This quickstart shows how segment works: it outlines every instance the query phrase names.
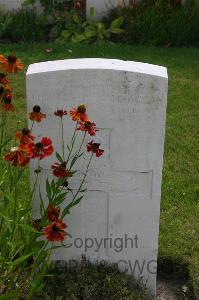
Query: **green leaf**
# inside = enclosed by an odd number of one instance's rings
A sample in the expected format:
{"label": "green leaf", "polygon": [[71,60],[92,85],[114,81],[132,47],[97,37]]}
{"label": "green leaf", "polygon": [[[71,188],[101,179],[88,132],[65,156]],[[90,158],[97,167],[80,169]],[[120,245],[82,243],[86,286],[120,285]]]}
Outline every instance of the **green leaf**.
{"label": "green leaf", "polygon": [[10,139],[5,140],[5,142],[0,145],[0,150],[4,148],[3,147],[7,145],[12,139],[13,138],[8,138]]}
{"label": "green leaf", "polygon": [[61,204],[65,199],[67,194],[69,193],[67,192],[61,194],[53,200],[53,204],[56,206]]}
{"label": "green leaf", "polygon": [[99,22],[95,25],[97,25],[97,30],[101,32],[107,31],[106,30],[106,28],[104,24],[105,23]]}
{"label": "green leaf", "polygon": [[33,248],[34,252],[39,252],[43,247],[45,243],[45,241],[43,240],[38,240],[34,241],[34,243]]}
{"label": "green leaf", "polygon": [[61,36],[60,39],[62,39],[66,41],[70,40],[72,35],[72,33],[68,30],[64,30],[61,32]]}
{"label": "green leaf", "polygon": [[82,196],[80,197],[74,201],[73,201],[68,205],[66,206],[62,213],[61,218],[63,219],[66,215],[70,213],[70,209],[80,203],[80,202],[84,196]]}
{"label": "green leaf", "polygon": [[72,42],[76,43],[80,43],[84,41],[85,39],[85,38],[84,34],[75,34],[72,38]]}
{"label": "green leaf", "polygon": [[84,31],[84,36],[87,38],[91,38],[96,36],[97,32],[94,30],[90,29],[86,29],[85,33]]}
{"label": "green leaf", "polygon": [[110,28],[109,31],[110,32],[114,34],[120,34],[124,32],[124,30],[119,28]]}
{"label": "green leaf", "polygon": [[46,183],[46,188],[47,196],[49,200],[49,202],[51,202],[51,198],[52,194],[51,190],[51,186],[47,178]]}
{"label": "green leaf", "polygon": [[9,262],[6,263],[10,266],[16,266],[27,260],[27,259],[31,256],[36,252],[30,252],[29,254],[25,255],[23,255],[19,258],[13,261]]}
{"label": "green leaf", "polygon": [[118,18],[113,21],[112,22],[110,27],[111,29],[116,28],[120,28],[122,25],[124,21],[124,16],[123,18],[122,16]]}
{"label": "green leaf", "polygon": [[17,292],[10,292],[12,293],[8,293],[5,295],[0,295],[0,300],[4,300],[17,299],[16,296],[17,298],[18,294]]}
{"label": "green leaf", "polygon": [[88,17],[93,18],[95,14],[95,10],[93,6],[90,8],[89,15],[90,16]]}
{"label": "green leaf", "polygon": [[4,219],[6,222],[10,223],[14,222],[12,221],[14,220],[10,219],[2,213],[0,211],[0,217]]}
{"label": "green leaf", "polygon": [[82,155],[77,156],[79,155],[75,155],[72,160],[70,166],[70,170],[72,168],[75,163],[81,156]]}
{"label": "green leaf", "polygon": [[64,161],[58,152],[56,152],[56,157],[60,163],[63,163]]}
{"label": "green leaf", "polygon": [[40,215],[43,216],[45,212],[44,202],[43,199],[41,189],[39,185],[39,190],[40,204]]}
{"label": "green leaf", "polygon": [[36,233],[36,231],[32,226],[25,224],[18,224],[19,228],[20,228],[27,232],[32,232]]}
{"label": "green leaf", "polygon": [[51,183],[51,188],[54,194],[56,192],[57,188],[57,186],[54,180],[54,178]]}
{"label": "green leaf", "polygon": [[74,23],[79,24],[81,21],[82,23],[82,20],[80,16],[76,14],[73,14],[72,19]]}

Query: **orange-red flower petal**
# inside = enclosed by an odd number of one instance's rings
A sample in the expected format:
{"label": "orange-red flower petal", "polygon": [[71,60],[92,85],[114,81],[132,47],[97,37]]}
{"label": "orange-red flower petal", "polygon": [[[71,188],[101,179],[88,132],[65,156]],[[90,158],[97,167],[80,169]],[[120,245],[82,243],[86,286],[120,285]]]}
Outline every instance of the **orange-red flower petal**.
{"label": "orange-red flower petal", "polygon": [[100,146],[100,144],[98,143],[94,143],[92,140],[89,144],[88,142],[87,149],[88,152],[92,152],[97,155],[95,156],[98,157],[99,157],[103,155],[104,152],[105,151],[99,148]]}
{"label": "orange-red flower petal", "polygon": [[35,138],[35,137],[28,128],[23,128],[21,132],[19,131],[16,132],[16,138],[19,140],[20,144],[28,144],[33,142]]}
{"label": "orange-red flower petal", "polygon": [[12,94],[9,92],[3,96],[2,101],[2,109],[5,111],[13,111],[11,112],[15,111],[15,109],[12,103],[11,104],[12,98]]}
{"label": "orange-red flower petal", "polygon": [[52,144],[52,140],[49,138],[45,137],[44,136],[40,142],[27,144],[26,147],[27,150],[30,154],[31,158],[39,158],[40,160],[51,155],[53,153],[54,149],[54,148]]}
{"label": "orange-red flower petal", "polygon": [[66,164],[67,163],[56,163],[52,165],[51,168],[53,171],[53,175],[59,178],[64,178],[73,176],[72,175],[72,174],[68,169],[67,171]]}
{"label": "orange-red flower petal", "polygon": [[46,119],[46,114],[43,114],[41,111],[41,110],[40,106],[36,105],[33,107],[33,111],[29,113],[29,119],[34,122],[38,122],[38,123],[42,121],[45,117]]}
{"label": "orange-red flower petal", "polygon": [[43,233],[45,237],[46,237],[48,241],[53,241],[51,242],[58,241],[63,241],[65,238],[67,234],[65,231],[65,230],[67,227],[67,225],[60,220],[56,220],[43,229]]}
{"label": "orange-red flower petal", "polygon": [[96,135],[97,130],[98,131],[96,127],[96,124],[93,122],[88,121],[86,122],[81,122],[79,123],[79,127],[76,129],[78,130],[86,132],[88,132],[89,135],[92,136]]}
{"label": "orange-red flower petal", "polygon": [[17,147],[13,147],[8,154],[4,156],[4,159],[11,162],[13,166],[20,166],[24,167],[25,166],[29,163],[30,159],[29,155],[27,153],[23,148]]}
{"label": "orange-red flower petal", "polygon": [[66,115],[67,115],[67,111],[65,110],[58,110],[54,112],[54,115],[61,118]]}
{"label": "orange-red flower petal", "polygon": [[57,220],[58,220],[60,213],[60,208],[58,207],[56,207],[51,204],[49,204],[47,208],[47,218],[48,220],[53,222]]}
{"label": "orange-red flower petal", "polygon": [[85,105],[81,105],[76,108],[74,108],[70,111],[70,115],[73,121],[80,121],[85,122],[89,121],[88,117],[86,113],[86,107]]}
{"label": "orange-red flower petal", "polygon": [[7,57],[2,56],[4,55],[0,55],[0,64],[3,70],[8,73],[15,73],[24,68],[24,66],[20,59],[19,59],[14,55],[11,54]]}

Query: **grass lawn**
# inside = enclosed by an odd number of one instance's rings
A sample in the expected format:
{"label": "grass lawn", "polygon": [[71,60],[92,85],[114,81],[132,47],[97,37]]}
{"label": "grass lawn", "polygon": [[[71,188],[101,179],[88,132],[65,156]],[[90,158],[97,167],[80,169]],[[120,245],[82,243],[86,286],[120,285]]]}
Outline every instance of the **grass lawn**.
{"label": "grass lawn", "polygon": [[[187,265],[191,281],[195,289],[195,293],[199,296],[199,205],[198,162],[197,155],[199,151],[197,140],[199,120],[198,112],[199,68],[199,49],[188,48],[176,49],[168,48],[170,49],[108,44],[110,45],[66,45],[62,46],[58,45],[33,44],[26,45],[0,44],[0,52],[7,54],[14,51],[18,57],[20,57],[27,66],[31,63],[50,60],[89,57],[117,58],[119,59],[140,61],[165,66],[168,68],[169,80],[169,91],[165,151],[162,193],[159,250],[159,259],[165,262],[165,258],[173,262]],[[17,111],[15,118],[10,119],[10,126],[13,132],[16,127],[16,120],[26,122],[25,79],[25,74],[21,73],[20,75],[15,77],[13,87],[15,91],[15,104]],[[48,47],[53,47],[53,53],[47,53],[43,50]]]}

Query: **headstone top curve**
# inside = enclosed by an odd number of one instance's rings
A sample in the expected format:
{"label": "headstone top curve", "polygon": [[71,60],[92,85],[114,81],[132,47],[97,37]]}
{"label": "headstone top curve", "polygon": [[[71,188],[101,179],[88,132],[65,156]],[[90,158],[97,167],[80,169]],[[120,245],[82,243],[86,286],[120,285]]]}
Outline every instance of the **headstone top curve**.
{"label": "headstone top curve", "polygon": [[152,75],[165,78],[167,79],[168,77],[166,68],[158,65],[151,64],[132,61],[127,61],[115,59],[88,58],[82,59],[71,59],[61,60],[49,61],[38,63],[36,63],[29,65],[26,76],[41,73],[60,71],[69,70],[81,70],[85,69],[90,70],[88,69],[99,70],[109,70],[124,71]]}

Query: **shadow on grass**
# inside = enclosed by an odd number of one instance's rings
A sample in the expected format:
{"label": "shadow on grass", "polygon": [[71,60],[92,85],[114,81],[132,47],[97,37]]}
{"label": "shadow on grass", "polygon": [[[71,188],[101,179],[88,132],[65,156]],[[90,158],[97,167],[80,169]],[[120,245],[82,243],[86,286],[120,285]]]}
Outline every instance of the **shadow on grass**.
{"label": "shadow on grass", "polygon": [[160,257],[158,260],[158,267],[157,274],[158,272],[158,277],[160,280],[163,279],[170,283],[170,285],[174,287],[174,290],[176,290],[176,293],[179,297],[179,299],[184,299],[197,300],[196,296],[194,294],[194,290],[189,270],[189,264],[181,261],[182,260],[175,260],[168,256],[164,256],[166,257]]}

